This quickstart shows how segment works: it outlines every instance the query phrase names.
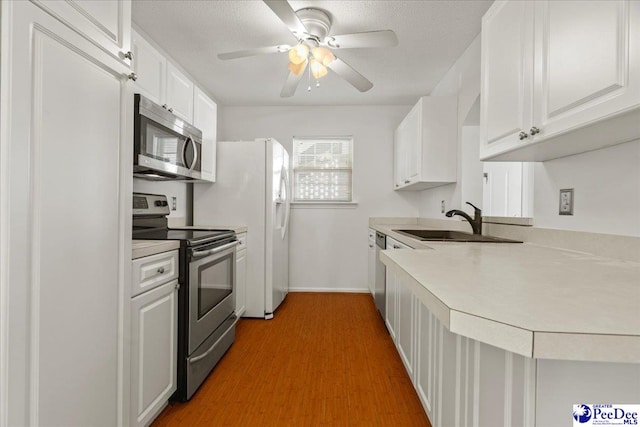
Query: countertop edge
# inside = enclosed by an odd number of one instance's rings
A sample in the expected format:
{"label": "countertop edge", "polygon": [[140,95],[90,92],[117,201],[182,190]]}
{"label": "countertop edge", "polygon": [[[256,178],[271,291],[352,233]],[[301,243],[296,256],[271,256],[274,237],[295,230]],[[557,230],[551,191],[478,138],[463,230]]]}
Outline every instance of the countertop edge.
{"label": "countertop edge", "polygon": [[484,317],[461,311],[447,305],[431,292],[426,285],[416,279],[406,270],[383,251],[379,257],[384,264],[402,277],[420,302],[424,304],[450,332],[476,340],[530,358],[582,361],[614,362],[625,363],[640,363],[640,335],[623,335],[535,331]]}
{"label": "countertop edge", "polygon": [[179,249],[180,247],[180,242],[176,240],[159,241],[155,240],[132,240],[132,260],[161,253]]}

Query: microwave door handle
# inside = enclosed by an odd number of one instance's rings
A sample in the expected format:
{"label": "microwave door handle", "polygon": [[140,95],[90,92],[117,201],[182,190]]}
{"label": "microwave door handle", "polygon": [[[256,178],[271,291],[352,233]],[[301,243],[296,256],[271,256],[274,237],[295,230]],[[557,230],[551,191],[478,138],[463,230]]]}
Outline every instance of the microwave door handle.
{"label": "microwave door handle", "polygon": [[219,247],[214,248],[209,250],[201,251],[195,250],[192,252],[192,256],[195,257],[200,257],[212,255],[223,251],[233,247],[237,245],[238,241],[234,241],[234,242],[229,243]]}
{"label": "microwave door handle", "polygon": [[186,152],[188,144],[191,139],[191,137],[189,136],[187,136],[182,147],[181,154],[181,160],[182,164],[185,168],[187,167],[186,160]]}
{"label": "microwave door handle", "polygon": [[193,138],[189,138],[193,146],[194,157],[191,165],[188,169],[193,170],[196,165],[198,158],[198,153],[197,144]]}

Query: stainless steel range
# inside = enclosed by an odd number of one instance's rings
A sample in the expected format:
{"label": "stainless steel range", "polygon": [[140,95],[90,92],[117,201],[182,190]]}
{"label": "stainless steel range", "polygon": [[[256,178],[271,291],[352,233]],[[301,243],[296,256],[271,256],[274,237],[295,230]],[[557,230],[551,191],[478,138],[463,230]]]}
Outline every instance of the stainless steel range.
{"label": "stainless steel range", "polygon": [[178,380],[176,393],[172,396],[172,400],[188,401],[201,384],[234,341],[237,318],[235,314],[236,252],[237,238],[232,230],[201,230],[168,228],[167,216],[169,212],[168,202],[164,195],[133,193],[133,239],[148,240],[180,240],[180,255],[178,305],[178,343],[177,368]]}

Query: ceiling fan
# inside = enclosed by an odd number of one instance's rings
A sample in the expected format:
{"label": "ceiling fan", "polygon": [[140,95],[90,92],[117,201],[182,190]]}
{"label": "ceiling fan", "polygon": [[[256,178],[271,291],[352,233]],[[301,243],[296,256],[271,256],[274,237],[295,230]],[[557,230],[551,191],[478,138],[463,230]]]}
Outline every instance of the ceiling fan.
{"label": "ceiling fan", "polygon": [[392,30],[385,30],[339,35],[329,35],[331,27],[331,16],[325,11],[318,8],[305,8],[295,11],[286,0],[262,0],[273,11],[288,28],[296,38],[298,43],[292,46],[286,44],[218,54],[219,59],[226,60],[265,54],[288,52],[290,61],[288,68],[289,72],[280,96],[285,97],[291,97],[294,93],[308,66],[309,81],[312,74],[316,80],[327,74],[327,67],[361,92],[366,92],[374,86],[370,81],[334,54],[333,50],[360,48],[368,48],[396,46],[398,42],[396,35]]}

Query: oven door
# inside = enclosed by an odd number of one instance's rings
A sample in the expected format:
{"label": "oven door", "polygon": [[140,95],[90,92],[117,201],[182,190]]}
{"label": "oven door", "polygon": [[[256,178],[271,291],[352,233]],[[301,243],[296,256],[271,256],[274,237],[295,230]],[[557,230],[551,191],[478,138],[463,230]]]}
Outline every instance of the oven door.
{"label": "oven door", "polygon": [[190,249],[189,278],[189,296],[188,300],[189,312],[189,332],[188,336],[189,352],[190,355],[235,311],[236,251],[237,240],[217,247],[208,247],[195,249]]}

